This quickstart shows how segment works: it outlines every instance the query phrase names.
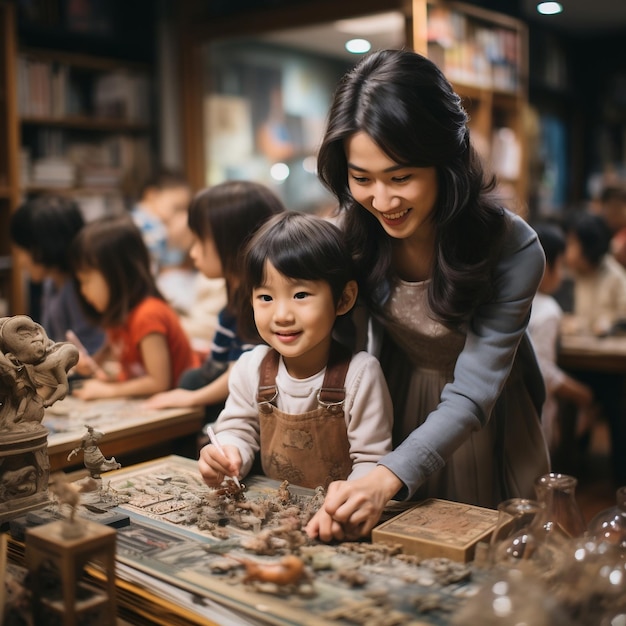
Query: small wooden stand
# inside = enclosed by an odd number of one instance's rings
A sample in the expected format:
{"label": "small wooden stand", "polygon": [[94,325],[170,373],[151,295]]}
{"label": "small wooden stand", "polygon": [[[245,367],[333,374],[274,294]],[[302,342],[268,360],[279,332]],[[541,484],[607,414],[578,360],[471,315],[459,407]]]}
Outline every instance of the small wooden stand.
{"label": "small wooden stand", "polygon": [[[116,621],[115,578],[115,552],[116,530],[106,526],[83,519],[75,522],[61,520],[26,530],[25,538],[26,550],[25,555],[27,567],[32,576],[32,591],[34,624],[45,624],[45,615],[54,612],[62,615],[62,626],[77,626],[86,622],[80,617],[88,612],[97,614],[99,619],[88,622],[114,626]],[[104,568],[106,579],[106,590],[99,589],[80,580],[83,575],[83,568],[87,561],[98,560]],[[59,569],[61,580],[60,597],[47,595],[43,579],[42,566],[49,561]],[[76,534],[68,533],[69,526],[77,526],[80,532]]]}

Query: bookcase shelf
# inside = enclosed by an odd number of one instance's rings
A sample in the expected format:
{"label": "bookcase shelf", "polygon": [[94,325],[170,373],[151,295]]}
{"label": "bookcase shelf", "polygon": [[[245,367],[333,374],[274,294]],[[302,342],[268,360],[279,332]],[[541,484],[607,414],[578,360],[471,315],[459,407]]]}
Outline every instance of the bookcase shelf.
{"label": "bookcase shelf", "polygon": [[523,215],[527,213],[528,193],[528,161],[524,120],[527,103],[528,49],[528,36],[526,24],[514,18],[460,2],[448,2],[441,0],[413,0],[413,48],[435,61],[454,86],[470,116],[470,130],[474,145],[497,178],[501,195],[507,207]]}
{"label": "bookcase shelf", "polygon": [[24,125],[54,127],[72,129],[80,129],[96,131],[109,132],[140,133],[148,132],[151,128],[150,124],[103,118],[94,118],[86,116],[46,117],[21,117],[20,122]]}
{"label": "bookcase shelf", "polygon": [[[10,257],[9,222],[11,213],[27,196],[45,193],[69,195],[77,201],[87,219],[126,208],[152,170],[156,139],[153,90],[153,64],[146,61],[65,50],[63,37],[50,45],[50,38],[42,35],[28,37],[16,15],[16,3],[0,0],[0,130],[6,130],[8,141],[0,147],[0,257]],[[0,267],[0,313],[12,314],[29,312],[19,267]],[[99,50],[99,41],[93,36],[93,47],[89,48],[89,40],[85,37],[84,50]]]}

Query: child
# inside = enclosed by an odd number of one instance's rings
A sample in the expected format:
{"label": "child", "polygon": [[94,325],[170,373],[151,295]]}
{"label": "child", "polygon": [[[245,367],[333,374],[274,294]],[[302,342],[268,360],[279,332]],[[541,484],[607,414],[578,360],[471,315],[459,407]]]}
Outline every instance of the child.
{"label": "child", "polygon": [[184,261],[189,243],[189,236],[185,221],[187,208],[191,197],[190,187],[183,175],[173,171],[164,170],[158,172],[151,178],[145,182],[141,190],[139,200],[131,212],[133,219],[140,230],[150,252],[153,264],[153,269],[157,275],[166,268],[180,267]]}
{"label": "child", "polygon": [[568,227],[566,241],[565,261],[573,276],[574,282],[574,317],[567,319],[566,325],[569,332],[589,333],[601,336],[611,332],[615,323],[626,318],[626,271],[613,257],[610,253],[611,232],[607,223],[601,216],[582,212],[574,217]]}
{"label": "child", "polygon": [[[600,336],[612,333],[617,323],[626,319],[626,270],[610,255],[611,232],[605,220],[600,216],[582,212],[574,217],[568,228],[565,260],[574,277],[574,316],[567,320],[567,332],[591,333]],[[601,401],[603,412],[608,421],[611,437],[611,464],[615,485],[626,484],[626,431],[623,406],[623,378],[621,373],[581,370],[576,372],[576,377],[590,386],[594,391],[594,396]],[[586,446],[589,436],[588,432],[582,443]]]}
{"label": "child", "polygon": [[69,265],[68,251],[74,238],[84,225],[83,216],[76,202],[60,196],[44,195],[26,201],[10,216],[10,236],[17,249],[21,265],[28,273],[31,280],[36,283],[43,282],[41,317],[40,321],[48,337],[55,342],[65,342],[67,330],[72,330],[90,354],[98,350],[104,341],[104,331],[88,320],[83,311]]}
{"label": "child", "polygon": [[197,364],[197,359],[173,309],[165,302],[157,288],[150,267],[150,257],[139,230],[128,216],[100,219],[87,224],[76,238],[72,249],[73,267],[83,297],[95,317],[107,332],[107,344],[93,358],[101,365],[108,355],[113,355],[119,362],[121,370],[113,380],[100,376],[86,380],[73,394],[83,399],[108,398],[122,396],[142,396],[173,388],[183,371]]}
{"label": "child", "polygon": [[225,277],[227,286],[227,303],[218,316],[218,327],[213,339],[211,353],[201,368],[186,372],[179,384],[181,388],[156,395],[146,402],[147,408],[185,407],[206,405],[207,420],[213,421],[219,413],[228,394],[228,370],[243,352],[252,348],[253,344],[244,341],[238,336],[236,312],[240,298],[243,250],[252,235],[270,216],[284,211],[284,207],[276,195],[263,185],[246,181],[228,181],[199,192],[189,206],[188,223],[193,235],[193,242],[190,254],[197,268],[208,278]]}
{"label": "child", "polygon": [[534,226],[546,257],[546,270],[533,301],[528,328],[546,387],[547,393],[541,416],[544,433],[550,449],[554,450],[559,442],[558,417],[558,400],[572,401],[579,409],[589,408],[594,398],[591,388],[570,376],[558,367],[556,353],[563,311],[553,296],[561,284],[566,243],[564,234],[556,224],[541,223]]}
{"label": "child", "polygon": [[392,409],[390,396],[378,361],[364,351],[354,355],[331,339],[336,319],[351,310],[358,295],[350,258],[337,228],[321,218],[301,213],[288,212],[273,218],[259,230],[248,246],[245,259],[246,293],[251,300],[243,302],[242,320],[250,325],[253,319],[259,334],[268,345],[260,345],[242,356],[232,368],[226,405],[214,426],[220,447],[210,443],[200,451],[199,470],[207,485],[218,486],[225,476],[244,477],[250,470],[255,455],[260,449],[263,472],[272,478],[311,488],[326,486],[333,480],[362,476],[373,468],[379,458],[391,450]]}

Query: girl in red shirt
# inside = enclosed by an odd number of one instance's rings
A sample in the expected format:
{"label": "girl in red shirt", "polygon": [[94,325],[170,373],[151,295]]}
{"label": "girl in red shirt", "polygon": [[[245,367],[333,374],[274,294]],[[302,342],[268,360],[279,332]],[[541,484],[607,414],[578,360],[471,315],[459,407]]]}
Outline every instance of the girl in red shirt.
{"label": "girl in red shirt", "polygon": [[83,399],[109,398],[123,396],[146,396],[175,387],[182,372],[198,365],[198,358],[193,351],[176,313],[159,292],[151,271],[149,253],[138,228],[128,216],[99,219],[87,224],[80,232],[73,243],[72,254],[74,273],[80,287],[80,292],[88,311],[106,331],[107,338],[104,346],[93,358],[99,366],[112,357],[119,363],[119,371],[112,377],[99,368],[73,394]]}

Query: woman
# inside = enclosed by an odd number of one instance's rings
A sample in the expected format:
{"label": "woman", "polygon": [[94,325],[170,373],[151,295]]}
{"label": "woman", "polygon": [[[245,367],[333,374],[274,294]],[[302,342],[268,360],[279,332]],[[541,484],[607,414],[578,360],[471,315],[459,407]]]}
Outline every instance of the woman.
{"label": "woman", "polygon": [[339,199],[344,231],[358,270],[359,291],[370,315],[370,349],[379,355],[394,401],[394,448],[368,475],[358,480],[330,484],[324,506],[307,526],[308,535],[324,540],[350,538],[368,534],[389,499],[439,497],[494,508],[503,498],[533,495],[533,480],[549,470],[549,459],[538,417],[544,397],[543,383],[526,332],[531,303],[544,269],[544,257],[535,233],[523,220],[499,206],[490,193],[495,183],[487,177],[469,139],[468,117],[451,86],[433,62],[411,51],[386,50],[371,54],[344,77],[337,89],[318,159],[319,178]]}

